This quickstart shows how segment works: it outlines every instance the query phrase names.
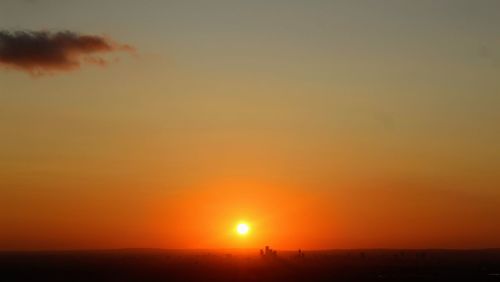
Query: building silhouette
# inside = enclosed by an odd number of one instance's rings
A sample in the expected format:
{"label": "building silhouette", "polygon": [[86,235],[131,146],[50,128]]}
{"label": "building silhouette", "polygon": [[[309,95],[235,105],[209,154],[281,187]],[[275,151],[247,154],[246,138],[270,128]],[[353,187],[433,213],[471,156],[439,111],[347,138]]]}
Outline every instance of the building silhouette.
{"label": "building silhouette", "polygon": [[266,247],[264,249],[260,249],[260,255],[263,257],[277,257],[277,252],[278,251],[274,250],[268,246],[264,246]]}

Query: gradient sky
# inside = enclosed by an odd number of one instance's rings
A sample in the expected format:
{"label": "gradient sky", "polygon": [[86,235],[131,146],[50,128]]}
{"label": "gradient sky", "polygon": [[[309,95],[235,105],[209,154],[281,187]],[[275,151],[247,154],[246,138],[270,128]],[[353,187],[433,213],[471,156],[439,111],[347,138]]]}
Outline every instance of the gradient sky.
{"label": "gradient sky", "polygon": [[[119,61],[104,67],[90,65],[74,71],[36,77],[11,69],[0,69],[0,249],[51,249],[136,247],[201,248],[260,247],[266,243],[277,248],[465,248],[500,247],[500,1],[308,1],[304,0],[274,1],[116,1],[0,0],[0,30],[68,31],[107,36],[136,48],[137,55],[120,57]],[[237,238],[232,229],[240,219],[252,224],[252,232],[245,238]]]}

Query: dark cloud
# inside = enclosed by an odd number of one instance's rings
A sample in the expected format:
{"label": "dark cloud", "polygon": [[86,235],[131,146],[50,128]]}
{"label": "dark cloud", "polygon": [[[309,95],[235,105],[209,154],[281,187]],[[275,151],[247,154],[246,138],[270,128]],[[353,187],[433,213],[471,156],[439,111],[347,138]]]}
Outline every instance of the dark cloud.
{"label": "dark cloud", "polygon": [[135,51],[131,46],[117,43],[107,37],[92,35],[83,35],[68,31],[58,32],[36,31],[0,31],[0,67],[9,68],[27,72],[33,75],[39,75],[48,74],[56,72],[64,72],[79,69],[83,63],[93,64],[101,66],[106,66],[109,62],[105,55],[119,51],[124,51],[130,53]]}

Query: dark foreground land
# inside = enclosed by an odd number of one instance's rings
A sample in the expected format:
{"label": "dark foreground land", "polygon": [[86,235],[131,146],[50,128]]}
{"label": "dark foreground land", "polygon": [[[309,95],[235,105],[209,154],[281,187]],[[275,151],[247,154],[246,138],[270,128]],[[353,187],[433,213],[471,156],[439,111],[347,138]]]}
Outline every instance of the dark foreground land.
{"label": "dark foreground land", "polygon": [[258,251],[237,252],[233,251],[173,251],[151,250],[118,250],[111,251],[46,252],[28,253],[0,253],[0,281],[10,282],[21,281],[104,281],[108,282],[121,281],[300,281],[457,281],[500,281],[500,250],[451,251],[447,250],[406,251],[384,250],[365,250],[305,252],[304,258],[293,252],[278,252],[277,257],[261,257]]}

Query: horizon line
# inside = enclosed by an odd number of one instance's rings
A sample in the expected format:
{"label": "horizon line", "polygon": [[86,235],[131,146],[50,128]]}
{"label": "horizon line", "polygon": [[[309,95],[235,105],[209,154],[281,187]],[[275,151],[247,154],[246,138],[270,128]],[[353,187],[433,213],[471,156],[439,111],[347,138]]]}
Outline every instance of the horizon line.
{"label": "horizon line", "polygon": [[[256,247],[254,248],[165,248],[143,247],[125,247],[123,248],[90,248],[48,249],[34,249],[30,250],[24,249],[0,249],[0,253],[39,253],[50,252],[54,253],[75,252],[102,252],[117,251],[115,252],[124,251],[148,251],[179,252],[186,251],[184,252],[219,251],[257,251],[261,249]],[[500,251],[500,247],[467,248],[440,248],[436,247],[432,248],[395,248],[373,247],[371,248],[333,248],[315,249],[299,248],[289,249],[291,248],[281,249],[274,249],[281,252],[294,252],[298,250],[313,252],[344,251]]]}

